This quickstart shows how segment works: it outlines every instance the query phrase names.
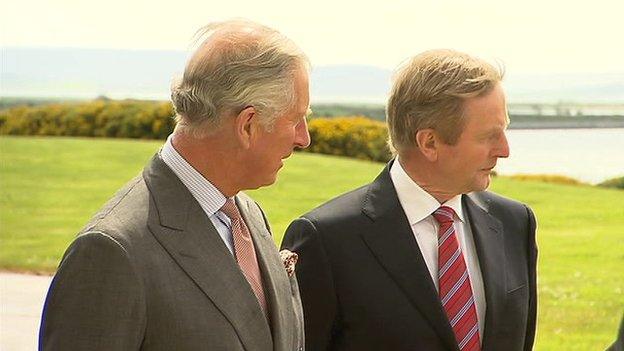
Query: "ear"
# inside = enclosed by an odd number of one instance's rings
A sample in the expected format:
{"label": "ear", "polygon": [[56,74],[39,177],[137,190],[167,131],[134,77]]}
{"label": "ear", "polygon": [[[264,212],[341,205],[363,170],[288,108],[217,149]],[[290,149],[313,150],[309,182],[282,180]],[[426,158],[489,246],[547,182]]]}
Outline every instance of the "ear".
{"label": "ear", "polygon": [[253,106],[248,106],[241,111],[234,119],[234,128],[236,137],[245,149],[249,147],[251,143],[253,132],[254,134],[254,125],[258,117],[257,112]]}
{"label": "ear", "polygon": [[437,160],[438,154],[438,149],[440,140],[436,132],[432,128],[417,130],[415,137],[415,142],[418,149],[425,158],[432,162]]}

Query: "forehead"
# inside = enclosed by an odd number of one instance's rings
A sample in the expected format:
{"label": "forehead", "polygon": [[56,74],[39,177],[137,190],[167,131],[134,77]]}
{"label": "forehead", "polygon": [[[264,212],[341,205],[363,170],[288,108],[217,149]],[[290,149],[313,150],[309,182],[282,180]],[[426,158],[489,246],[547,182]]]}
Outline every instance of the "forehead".
{"label": "forehead", "polygon": [[466,129],[484,129],[496,126],[500,126],[507,127],[508,121],[505,94],[502,85],[498,84],[484,95],[466,99],[463,105],[463,111],[466,122]]}
{"label": "forehead", "polygon": [[294,108],[296,112],[303,115],[307,113],[309,109],[309,103],[310,99],[309,92],[309,75],[307,69],[301,68],[294,73],[294,82],[295,104]]}

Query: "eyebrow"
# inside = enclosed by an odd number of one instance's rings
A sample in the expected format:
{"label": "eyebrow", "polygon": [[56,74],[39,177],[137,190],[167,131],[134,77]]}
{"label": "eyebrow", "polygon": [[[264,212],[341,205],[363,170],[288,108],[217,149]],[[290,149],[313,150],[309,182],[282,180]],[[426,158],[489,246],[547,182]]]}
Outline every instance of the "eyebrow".
{"label": "eyebrow", "polygon": [[501,129],[498,127],[493,127],[486,130],[484,130],[477,134],[478,137],[481,138],[485,138],[493,136],[501,132],[505,132],[507,128],[508,124],[508,123]]}

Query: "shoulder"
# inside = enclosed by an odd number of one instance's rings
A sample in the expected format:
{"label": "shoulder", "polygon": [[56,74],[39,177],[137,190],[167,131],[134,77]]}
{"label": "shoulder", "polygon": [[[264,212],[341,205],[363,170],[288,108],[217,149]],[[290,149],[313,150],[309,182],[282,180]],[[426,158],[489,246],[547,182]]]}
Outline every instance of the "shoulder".
{"label": "shoulder", "polygon": [[338,222],[343,222],[363,216],[362,208],[371,184],[369,184],[338,196],[315,208],[302,216],[302,217],[314,222],[320,222],[328,224]]}
{"label": "shoulder", "polygon": [[[147,230],[148,218],[151,210],[152,202],[150,199],[150,193],[142,177],[138,176],[130,181],[116,193],[113,197],[106,202],[81,230],[78,234],[78,237],[84,236],[83,239],[92,238],[97,238],[107,240],[112,240],[122,247],[126,247],[130,246],[130,242],[143,235]],[[89,242],[92,240],[85,240]]]}
{"label": "shoulder", "polygon": [[294,220],[286,230],[284,238],[284,243],[295,242],[307,242],[317,237],[332,241],[339,240],[345,240],[368,228],[370,220],[363,211],[363,204],[366,198],[369,185],[367,185],[334,198]]}

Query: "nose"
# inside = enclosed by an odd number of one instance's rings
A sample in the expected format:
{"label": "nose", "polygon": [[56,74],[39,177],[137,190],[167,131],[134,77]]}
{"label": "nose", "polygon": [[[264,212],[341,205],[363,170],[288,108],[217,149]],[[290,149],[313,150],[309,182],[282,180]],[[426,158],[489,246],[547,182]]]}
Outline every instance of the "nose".
{"label": "nose", "polygon": [[502,135],[500,139],[499,144],[496,151],[496,155],[495,156],[499,158],[505,158],[509,157],[510,153],[510,150],[508,141],[505,133],[502,133]]}
{"label": "nose", "polygon": [[310,144],[311,141],[310,136],[308,131],[307,122],[306,118],[304,118],[302,122],[297,125],[295,131],[295,147],[297,147],[302,149],[307,148]]}

